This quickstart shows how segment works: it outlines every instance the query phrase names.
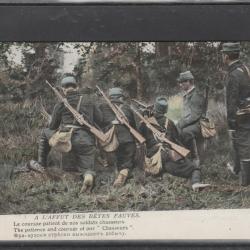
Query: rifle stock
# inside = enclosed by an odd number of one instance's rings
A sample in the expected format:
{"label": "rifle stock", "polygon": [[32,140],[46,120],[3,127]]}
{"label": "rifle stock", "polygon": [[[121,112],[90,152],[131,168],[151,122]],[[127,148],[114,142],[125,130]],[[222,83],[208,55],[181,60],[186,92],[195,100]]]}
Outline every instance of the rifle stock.
{"label": "rifle stock", "polygon": [[116,116],[116,117],[120,123],[125,125],[129,130],[130,132],[139,143],[142,144],[146,141],[144,137],[137,131],[131,126],[127,120],[127,119],[120,107],[117,107],[119,106],[113,104],[105,94],[100,88],[99,86],[96,86],[98,90],[104,98],[107,103],[112,110]]}
{"label": "rifle stock", "polygon": [[[181,156],[184,157],[186,157],[190,152],[189,150],[179,145],[174,143],[168,139],[166,138],[165,134],[159,131],[148,121],[136,110],[132,107],[131,108],[134,112],[145,124],[152,132],[160,142],[166,143],[177,153]],[[177,158],[176,155],[175,157]]]}
{"label": "rifle stock", "polygon": [[46,83],[50,86],[57,96],[59,100],[63,102],[65,106],[72,114],[78,123],[82,126],[86,126],[90,131],[93,134],[100,140],[104,142],[107,139],[104,133],[93,126],[86,121],[81,114],[70,105],[65,97],[62,96],[58,90],[54,87],[46,80]]}

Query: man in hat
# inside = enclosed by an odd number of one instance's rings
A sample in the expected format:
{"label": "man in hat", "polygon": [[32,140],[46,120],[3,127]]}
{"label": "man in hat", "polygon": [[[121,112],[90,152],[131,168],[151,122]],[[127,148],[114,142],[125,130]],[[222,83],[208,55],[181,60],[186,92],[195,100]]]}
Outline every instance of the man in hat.
{"label": "man in hat", "polygon": [[[112,155],[112,163],[118,171],[116,178],[113,184],[114,187],[120,187],[124,185],[134,165],[134,161],[136,148],[135,140],[133,136],[125,125],[119,123],[115,115],[115,114],[107,103],[103,103],[99,107],[102,113],[103,118],[101,126],[104,132],[108,131],[113,127],[115,128],[114,131],[118,141],[118,146],[115,151],[107,155]],[[135,128],[136,126],[134,115],[130,107],[126,104],[124,99],[125,97],[123,90],[118,87],[110,88],[108,94],[110,101],[114,104],[120,107],[127,120],[131,126]]]}
{"label": "man in hat", "polygon": [[[177,160],[173,159],[171,155],[171,150],[169,146],[158,141],[149,128],[143,123],[141,123],[140,130],[142,134],[146,140],[147,154],[147,158],[150,159],[156,158],[157,154],[159,155],[158,161],[162,161],[159,163],[154,160],[154,166],[161,166],[157,171],[150,169],[156,174],[160,174],[166,172],[174,176],[190,179],[192,186],[193,190],[198,190],[209,185],[207,184],[201,184],[201,176],[200,169],[196,167],[193,162],[186,158],[181,158]],[[173,121],[167,118],[166,115],[168,109],[168,105],[166,97],[157,97],[155,102],[153,111],[152,116],[146,119],[159,131],[165,134],[167,139],[177,144],[181,145],[178,131]]]}
{"label": "man in hat", "polygon": [[228,164],[228,169],[236,175],[240,173],[240,181],[241,185],[245,186],[250,184],[250,113],[249,109],[250,103],[250,78],[249,69],[241,62],[240,57],[240,43],[224,43],[222,47],[222,56],[223,62],[227,67],[228,71],[228,75],[226,89],[226,93],[227,117],[229,132],[231,136],[234,148],[234,165]]}
{"label": "man in hat", "polygon": [[[84,179],[81,191],[89,190],[93,187],[94,183],[95,172],[94,168],[96,147],[95,146],[95,138],[88,128],[81,126],[75,120],[72,114],[65,106],[62,102],[55,105],[48,128],[43,129],[39,140],[38,157],[38,161],[30,161],[30,166],[42,172],[47,168],[47,158],[51,148],[48,141],[59,127],[61,132],[69,132],[72,128],[72,135],[71,139],[72,147],[71,151],[78,158],[78,170],[83,173]],[[79,93],[78,84],[73,76],[65,76],[61,82],[61,87],[64,94],[67,99],[68,103],[80,113],[81,113],[86,120],[92,125],[96,122],[100,122],[101,118],[101,114],[94,104],[89,95],[89,93],[82,92],[81,94]]]}
{"label": "man in hat", "polygon": [[183,107],[182,118],[178,121],[177,126],[181,136],[181,138],[185,146],[191,151],[192,157],[194,161],[197,166],[199,165],[199,159],[197,147],[197,138],[201,137],[200,119],[205,117],[206,108],[206,104],[205,99],[203,95],[199,93],[195,86],[194,82],[194,78],[193,74],[189,71],[181,72],[178,79],[179,86],[184,93],[183,100]]}

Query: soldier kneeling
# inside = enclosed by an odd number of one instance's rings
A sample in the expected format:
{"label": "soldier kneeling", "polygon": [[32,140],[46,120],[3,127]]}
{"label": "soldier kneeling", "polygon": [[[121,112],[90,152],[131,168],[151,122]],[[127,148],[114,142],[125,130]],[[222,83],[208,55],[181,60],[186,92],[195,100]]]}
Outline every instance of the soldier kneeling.
{"label": "soldier kneeling", "polygon": [[[45,128],[42,132],[39,140],[38,161],[30,161],[30,167],[41,172],[43,172],[47,167],[47,158],[52,145],[51,141],[56,132],[60,134],[62,132],[70,132],[70,136],[69,141],[71,149],[70,152],[74,154],[77,159],[78,164],[76,167],[78,171],[82,172],[84,178],[83,185],[80,192],[93,189],[95,173],[94,169],[96,148],[94,135],[90,132],[88,128],[79,124],[74,118],[72,114],[65,106],[63,102],[59,102],[54,108],[48,128]],[[86,97],[89,95],[81,95],[78,89],[78,85],[74,77],[70,76],[62,78],[61,84],[62,90],[70,105],[87,119],[89,123],[94,124],[94,121],[100,122],[100,113],[91,99]]]}
{"label": "soldier kneeling", "polygon": [[[167,144],[157,140],[156,136],[152,132],[144,123],[141,123],[140,130],[142,134],[146,139],[147,156],[146,161],[146,171],[150,172],[155,175],[161,173],[166,172],[174,176],[191,179],[192,186],[193,190],[198,190],[204,187],[209,186],[209,184],[201,184],[201,174],[200,170],[192,161],[187,158],[179,157],[181,158],[177,160],[172,157],[173,152]],[[172,121],[165,116],[167,112],[168,106],[166,97],[158,97],[155,102],[152,116],[147,118],[148,122],[152,125],[159,131],[165,134],[166,138],[175,143],[180,145],[178,131],[173,121]],[[149,164],[147,170],[147,163]]]}
{"label": "soldier kneeling", "polygon": [[[120,187],[124,185],[131,171],[134,166],[134,160],[136,148],[135,140],[129,129],[125,125],[120,123],[111,107],[106,103],[100,104],[100,109],[102,113],[102,129],[106,134],[109,131],[113,131],[115,138],[113,137],[112,143],[117,145],[112,145],[112,153],[109,149],[109,153],[107,153],[112,162],[111,164],[118,170],[118,173],[115,180],[113,184],[114,187]],[[119,106],[124,116],[130,125],[134,128],[136,127],[134,115],[129,105],[126,104],[124,100],[124,94],[121,88],[116,87],[109,89],[109,98],[112,104]],[[116,141],[116,143],[113,142]]]}

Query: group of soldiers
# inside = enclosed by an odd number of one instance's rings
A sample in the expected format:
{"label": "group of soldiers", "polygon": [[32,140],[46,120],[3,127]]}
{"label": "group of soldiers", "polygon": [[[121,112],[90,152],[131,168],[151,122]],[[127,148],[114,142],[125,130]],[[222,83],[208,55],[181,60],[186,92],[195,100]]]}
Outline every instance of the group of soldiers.
{"label": "group of soldiers", "polygon": [[[183,108],[182,117],[176,124],[167,117],[168,101],[166,97],[162,96],[157,97],[152,107],[141,107],[134,105],[125,95],[123,90],[119,87],[109,88],[107,97],[101,90],[100,92],[104,98],[100,103],[101,96],[97,97],[85,90],[79,90],[79,85],[73,76],[67,76],[62,79],[60,86],[64,97],[63,101],[55,105],[48,127],[43,129],[39,141],[38,160],[29,162],[31,167],[40,171],[46,171],[48,154],[51,148],[51,138],[57,133],[70,133],[70,150],[77,158],[77,169],[82,173],[83,181],[81,192],[93,189],[96,175],[95,167],[97,150],[108,165],[115,165],[117,173],[113,183],[113,187],[120,187],[124,185],[129,177],[133,176],[133,169],[137,168],[143,162],[145,172],[152,175],[160,175],[164,172],[174,176],[190,179],[193,190],[199,190],[210,185],[202,183],[199,156],[197,148],[197,140],[202,137],[200,121],[205,118],[207,106],[205,98],[196,88],[193,74],[189,70],[179,74],[177,82],[183,94]],[[235,174],[240,175],[241,185],[248,185],[250,181],[250,153],[249,149],[250,139],[250,118],[247,112],[247,106],[250,101],[250,78],[247,67],[243,65],[239,59],[240,53],[240,43],[224,43],[222,51],[223,62],[228,66],[228,81],[226,89],[227,95],[227,112],[228,126],[231,132],[234,148],[234,163],[228,164],[228,168]],[[143,159],[136,162],[138,151],[143,152]],[[106,137],[101,141],[94,130]],[[81,124],[78,115],[88,123]],[[74,109],[73,113],[69,106]]]}

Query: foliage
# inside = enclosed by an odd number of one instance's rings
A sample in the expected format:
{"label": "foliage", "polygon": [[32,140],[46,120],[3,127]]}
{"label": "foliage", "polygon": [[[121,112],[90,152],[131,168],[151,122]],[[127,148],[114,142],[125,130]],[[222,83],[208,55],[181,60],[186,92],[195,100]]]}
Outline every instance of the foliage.
{"label": "foliage", "polygon": [[120,86],[124,88],[131,97],[137,97],[140,99],[151,99],[160,94],[170,96],[174,95],[179,91],[176,80],[180,72],[187,70],[191,70],[195,76],[197,86],[202,90],[208,85],[211,91],[211,95],[216,97],[218,92],[217,86],[222,85],[225,77],[225,70],[222,66],[220,48],[219,42],[185,42],[147,43],[143,42],[141,43],[129,42],[127,43],[91,43],[87,50],[85,45],[78,45],[84,52],[80,61],[75,70],[77,74],[81,74],[83,80],[91,85],[97,84],[106,89],[116,86]]}
{"label": "foliage", "polygon": [[[131,97],[135,97],[152,102],[156,95],[166,95],[170,98],[169,107],[169,114],[174,120],[179,118],[181,101],[179,96],[173,98],[179,91],[176,85],[176,79],[181,71],[191,70],[195,76],[197,85],[202,91],[206,85],[210,85],[210,116],[214,118],[221,132],[218,142],[213,141],[202,167],[203,175],[206,181],[213,184],[212,188],[205,192],[197,194],[191,191],[185,180],[165,174],[162,178],[154,178],[148,177],[145,186],[138,185],[133,178],[129,180],[127,185],[118,191],[112,189],[111,170],[101,169],[103,173],[94,190],[93,196],[83,195],[78,195],[81,180],[75,182],[61,178],[64,173],[59,173],[60,178],[54,179],[42,179],[34,184],[32,180],[39,180],[35,174],[31,175],[31,185],[27,185],[20,176],[0,189],[0,213],[62,212],[112,210],[150,210],[225,208],[233,208],[250,207],[249,194],[249,188],[239,188],[237,180],[225,172],[225,163],[229,160],[228,149],[229,145],[228,139],[223,132],[225,128],[225,107],[223,103],[223,81],[225,77],[225,69],[221,64],[220,43],[205,42],[137,43],[94,43],[77,43],[73,46],[81,56],[79,63],[75,66],[74,73],[79,81],[93,87],[98,84],[104,89],[115,86],[122,86]],[[14,43],[21,48],[23,55],[23,64],[18,66],[8,61],[7,55],[11,50],[12,43],[0,43],[0,58],[1,62],[0,83],[0,165],[9,164],[13,167],[24,164],[32,158],[36,158],[37,149],[36,144],[40,129],[46,124],[40,114],[40,95],[46,109],[51,113],[53,105],[56,101],[51,90],[44,85],[45,78],[55,84],[61,77],[63,47],[61,43]],[[242,57],[245,62],[249,64],[250,52],[250,43],[244,42]],[[221,90],[216,89],[220,86]]]}

